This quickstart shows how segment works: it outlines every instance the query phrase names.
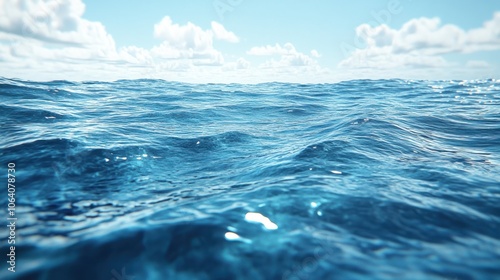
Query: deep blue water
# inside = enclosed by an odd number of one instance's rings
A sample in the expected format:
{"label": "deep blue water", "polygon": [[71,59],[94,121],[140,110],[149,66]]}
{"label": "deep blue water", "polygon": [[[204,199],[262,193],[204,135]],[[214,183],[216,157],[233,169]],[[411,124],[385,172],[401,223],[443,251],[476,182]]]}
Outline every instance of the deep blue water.
{"label": "deep blue water", "polygon": [[[151,80],[124,80],[113,82],[81,82],[56,81],[41,83],[0,78],[0,175],[6,186],[8,162],[16,164],[16,273],[7,271],[7,227],[1,226],[1,279],[136,279],[439,279],[443,280],[494,279],[500,277],[500,80],[462,81],[359,80],[330,84],[313,85],[274,83],[252,85],[190,84]],[[0,221],[7,225],[7,191],[5,187],[1,193]]]}

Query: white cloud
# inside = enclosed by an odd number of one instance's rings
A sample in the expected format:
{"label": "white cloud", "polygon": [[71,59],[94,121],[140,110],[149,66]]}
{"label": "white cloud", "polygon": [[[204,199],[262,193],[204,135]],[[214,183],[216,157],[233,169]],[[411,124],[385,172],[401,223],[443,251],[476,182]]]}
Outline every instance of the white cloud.
{"label": "white cloud", "polygon": [[292,43],[284,43],[283,47],[279,44],[275,44],[274,46],[270,45],[255,47],[252,48],[246,53],[250,55],[261,56],[282,55],[293,55],[298,53]]}
{"label": "white cloud", "polygon": [[[352,50],[347,58],[340,62],[339,66],[345,68],[361,68],[428,67],[444,67],[452,65],[444,60],[440,55],[451,53],[467,53],[488,50],[500,49],[500,12],[496,12],[492,20],[488,21],[480,28],[465,31],[454,25],[448,24],[442,25],[439,18],[423,18],[413,19],[404,24],[400,29],[393,29],[384,24],[372,27],[364,23],[356,28],[356,35],[366,46],[362,48],[355,48],[351,46]],[[359,46],[359,41],[354,43]]]}
{"label": "white cloud", "polygon": [[120,57],[122,58],[129,63],[136,64],[149,64],[149,65],[153,63],[153,58],[150,51],[146,49],[137,47],[135,46],[126,46],[128,47],[121,48],[119,54],[120,52]]}
{"label": "white cloud", "polygon": [[250,65],[250,62],[248,61],[243,58],[239,58],[236,62],[236,68],[239,69],[248,69]]}
{"label": "white cloud", "polygon": [[197,26],[190,22],[185,25],[174,24],[170,18],[167,16],[154,26],[154,34],[156,37],[164,40],[164,44],[169,46],[174,49],[183,50],[204,51],[211,48],[213,43],[213,38],[212,33],[208,31],[204,31],[201,27]]}
{"label": "white cloud", "polygon": [[[102,23],[84,18],[85,5],[79,0],[0,0],[0,76],[40,80],[64,79],[75,80],[110,80],[126,78],[155,78],[191,82],[258,82],[273,81],[296,82],[331,82],[336,80],[366,77],[377,78],[399,76],[398,68],[407,67],[415,70],[413,77],[430,78],[443,77],[453,72],[469,78],[468,73],[492,73],[496,67],[484,61],[470,61],[459,65],[445,61],[440,55],[453,52],[466,53],[500,48],[500,13],[495,13],[494,17],[479,28],[466,31],[452,25],[444,25],[437,19],[413,19],[398,30],[385,25],[374,27],[362,25],[355,30],[365,45],[354,49],[340,65],[345,68],[335,72],[321,67],[318,62],[321,55],[317,50],[299,52],[292,43],[259,46],[249,49],[244,58],[233,54],[226,56],[215,46],[220,42],[238,43],[240,38],[221,24],[213,21],[206,29],[192,23],[176,23],[169,17],[164,17],[153,26],[154,36],[162,40],[157,45],[150,48],[131,46],[117,48],[113,39]],[[451,71],[442,71],[443,66]]]}
{"label": "white cloud", "polygon": [[163,42],[158,46],[153,47],[151,51],[154,57],[165,59],[192,59],[195,65],[221,65],[225,62],[222,53],[216,50],[213,45],[214,39],[235,43],[239,41],[238,37],[233,33],[226,30],[224,26],[216,22],[211,22],[211,29],[205,30],[198,26],[190,22],[184,25],[174,24],[170,17],[166,16],[158,23],[154,27],[154,35],[158,38],[163,39]]}
{"label": "white cloud", "polygon": [[165,41],[159,45],[152,48],[151,51],[151,55],[155,58],[159,60],[163,59],[172,60],[183,59],[192,60],[196,64],[201,64],[220,65],[224,63],[224,59],[222,54],[210,45],[204,49],[183,48],[177,47],[172,46],[169,41]]}
{"label": "white cloud", "polygon": [[20,0],[0,1],[0,32],[38,40],[49,43],[65,44],[75,46],[84,46],[96,48],[113,49],[115,45],[113,38],[106,31],[102,23],[89,21],[82,18],[85,6],[80,0],[34,0],[30,1]]}
{"label": "white cloud", "polygon": [[495,12],[492,20],[485,22],[481,28],[473,29],[467,32],[467,43],[466,47],[465,52],[473,52],[483,50],[493,50],[500,49],[500,12]]}
{"label": "white cloud", "polygon": [[80,64],[91,61],[98,62],[114,60],[119,58],[112,35],[108,34],[101,23],[89,21],[81,17],[86,6],[79,0],[44,0],[27,0],[0,1],[0,37],[4,46],[0,51],[0,60],[9,61],[13,68],[19,65],[26,65],[25,71],[29,71],[29,67],[37,70],[33,71],[51,71],[50,66],[58,67],[62,64]]}
{"label": "white cloud", "polygon": [[321,57],[321,56],[318,51],[313,49],[312,51],[311,49],[311,56],[317,58]]}
{"label": "white cloud", "polygon": [[283,45],[278,44],[252,47],[251,49],[247,51],[247,54],[252,56],[271,57],[259,65],[258,66],[258,72],[264,80],[271,81],[298,82],[319,82],[332,81],[332,74],[328,69],[321,67],[316,59],[320,57],[319,51],[313,49],[310,51],[310,55],[298,51],[293,44],[288,42]]}
{"label": "white cloud", "polygon": [[239,42],[239,38],[232,32],[227,31],[224,26],[212,20],[211,25],[212,31],[216,39],[223,40],[233,43],[235,43]]}
{"label": "white cloud", "polygon": [[393,49],[389,46],[385,47],[377,48],[359,49],[355,50],[348,58],[342,61],[339,65],[342,68],[363,68],[380,69],[404,67],[421,68],[427,68],[446,67],[450,65],[441,56],[434,56],[418,54],[400,54],[394,53]]}
{"label": "white cloud", "polygon": [[[463,46],[465,39],[465,32],[456,26],[452,25],[447,25],[441,26],[440,19],[436,18],[431,19],[425,18],[418,19],[414,19],[408,22],[399,30],[390,30],[394,35],[392,43],[394,53],[405,54],[403,53],[416,54],[433,55],[460,51]],[[387,44],[391,44],[389,40]]]}
{"label": "white cloud", "polygon": [[[303,53],[297,51],[295,47],[290,43],[286,43],[282,46],[279,44],[254,47],[247,51],[247,54],[255,56],[270,56],[279,55],[281,60],[276,60],[272,59],[265,62],[261,67],[268,68],[275,68],[295,66],[299,66],[316,65],[317,61],[309,56]],[[319,55],[316,50],[311,51],[312,55]]]}
{"label": "white cloud", "polygon": [[229,62],[224,64],[223,69],[225,71],[230,71],[239,70],[237,71],[245,70],[250,68],[251,63],[244,58],[240,57],[234,62]]}
{"label": "white cloud", "polygon": [[[112,79],[150,77],[170,79],[196,79],[205,68],[214,71],[214,66],[224,65],[224,56],[213,45],[215,39],[234,43],[239,41],[238,37],[217,22],[211,22],[211,28],[205,30],[190,22],[183,25],[173,23],[169,17],[165,17],[154,26],[154,35],[164,41],[150,49],[128,46],[117,49],[114,40],[101,23],[83,18],[85,6],[80,0],[15,0],[0,2],[0,60],[4,66],[0,71],[0,76],[17,77],[32,79],[84,79],[107,80]],[[240,60],[233,63],[239,68],[248,68],[248,61]]]}

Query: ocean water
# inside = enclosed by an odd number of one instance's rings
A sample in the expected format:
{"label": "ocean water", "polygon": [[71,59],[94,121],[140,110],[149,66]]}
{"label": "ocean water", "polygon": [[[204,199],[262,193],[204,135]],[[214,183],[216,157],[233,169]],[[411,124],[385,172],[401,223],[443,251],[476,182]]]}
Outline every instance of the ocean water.
{"label": "ocean water", "polygon": [[[6,187],[8,163],[15,163],[16,273],[8,271],[8,227],[1,226],[1,279],[104,279],[108,280],[177,279],[436,279],[444,280],[500,279],[500,80],[446,81],[382,80],[358,80],[329,84],[266,83],[253,85],[229,84],[191,84],[152,80],[122,80],[114,82],[34,82],[0,78],[0,171]],[[6,225],[8,191],[4,186],[1,194],[0,218]]]}

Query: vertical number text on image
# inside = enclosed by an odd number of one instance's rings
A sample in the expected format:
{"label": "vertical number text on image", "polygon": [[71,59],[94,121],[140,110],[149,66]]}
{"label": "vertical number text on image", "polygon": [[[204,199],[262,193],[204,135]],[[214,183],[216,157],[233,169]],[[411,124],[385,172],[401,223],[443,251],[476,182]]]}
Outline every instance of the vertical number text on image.
{"label": "vertical number text on image", "polygon": [[15,195],[16,189],[15,185],[16,181],[15,171],[15,163],[9,163],[7,171],[7,185],[8,205],[8,209],[7,226],[9,234],[8,236],[7,243],[10,245],[8,249],[9,253],[7,255],[8,270],[15,273],[16,261],[16,245],[16,224],[17,220],[16,213],[16,203]]}

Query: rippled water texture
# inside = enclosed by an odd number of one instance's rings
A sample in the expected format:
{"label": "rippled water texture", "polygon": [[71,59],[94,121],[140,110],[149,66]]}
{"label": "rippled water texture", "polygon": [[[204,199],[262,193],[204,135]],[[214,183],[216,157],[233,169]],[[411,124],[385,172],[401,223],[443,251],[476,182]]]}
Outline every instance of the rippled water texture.
{"label": "rippled water texture", "polygon": [[[251,85],[189,84],[150,80],[124,80],[110,83],[53,81],[45,83],[0,79],[1,169],[5,181],[8,161],[16,163],[17,233],[17,273],[8,272],[6,262],[8,228],[1,226],[2,279],[116,279],[445,279],[493,279],[500,276],[500,81],[445,81],[361,80],[330,84],[309,85],[277,83]],[[7,217],[7,192],[5,188],[2,195],[1,217]]]}

